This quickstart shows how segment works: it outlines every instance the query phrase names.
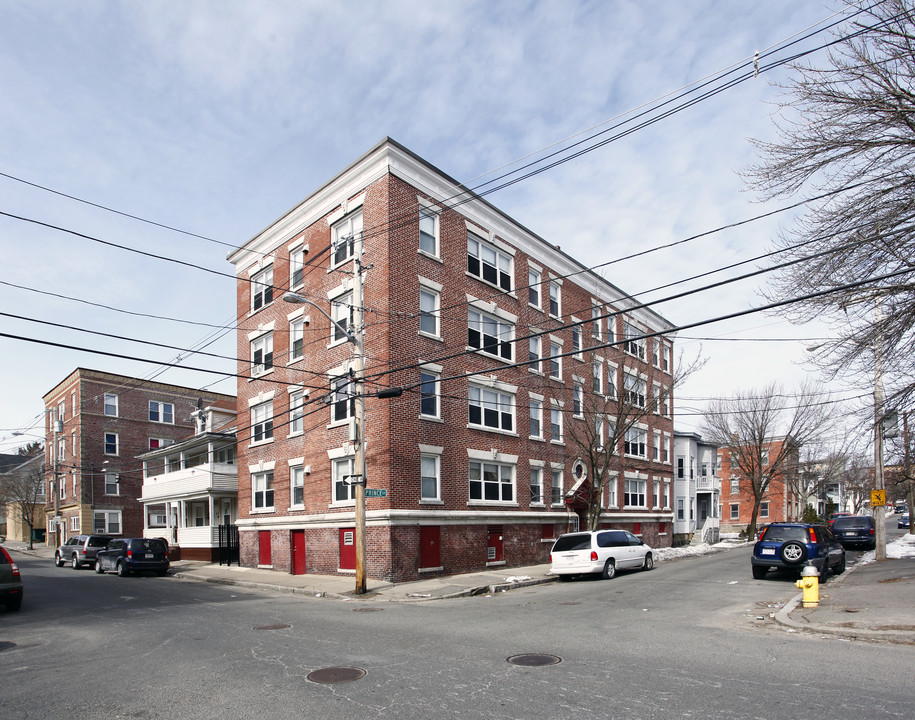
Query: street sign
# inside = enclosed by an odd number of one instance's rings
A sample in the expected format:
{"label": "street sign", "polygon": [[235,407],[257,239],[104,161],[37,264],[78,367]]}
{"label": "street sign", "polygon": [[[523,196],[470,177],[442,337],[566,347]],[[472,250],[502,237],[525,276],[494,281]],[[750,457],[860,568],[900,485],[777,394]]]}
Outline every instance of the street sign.
{"label": "street sign", "polygon": [[877,490],[871,490],[871,506],[873,507],[882,506],[886,504],[886,489],[879,489]]}
{"label": "street sign", "polygon": [[364,492],[365,497],[382,497],[382,498],[387,496],[387,489],[371,489],[367,488]]}

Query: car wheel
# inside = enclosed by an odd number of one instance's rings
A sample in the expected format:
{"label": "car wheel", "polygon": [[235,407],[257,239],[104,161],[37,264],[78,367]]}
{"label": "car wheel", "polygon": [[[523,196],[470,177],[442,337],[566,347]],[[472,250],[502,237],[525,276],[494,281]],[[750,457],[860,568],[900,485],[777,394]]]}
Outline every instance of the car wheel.
{"label": "car wheel", "polygon": [[126,577],[129,573],[125,563],[118,561],[116,568],[117,575],[120,577]]}
{"label": "car wheel", "polygon": [[754,565],[752,568],[752,574],[753,578],[758,580],[765,579],[768,571],[768,567]]}
{"label": "car wheel", "polygon": [[73,555],[71,559],[71,567],[75,570],[79,570],[81,566],[80,562],[77,555]]}
{"label": "car wheel", "polygon": [[156,572],[159,577],[164,577],[167,573],[167,571],[165,570],[160,570]]}
{"label": "car wheel", "polygon": [[653,556],[649,551],[646,555],[644,559],[643,570],[648,571],[652,570],[654,566]]}
{"label": "car wheel", "polygon": [[837,575],[844,573],[846,569],[846,558],[843,554],[841,561],[833,568],[833,572]]}
{"label": "car wheel", "polygon": [[54,559],[54,563],[56,567],[63,567],[65,563],[64,562],[63,558],[61,557],[60,553],[55,553]]}
{"label": "car wheel", "polygon": [[100,560],[96,560],[94,567],[96,573],[99,574],[104,574],[104,570],[103,568]]}
{"label": "car wheel", "polygon": [[557,576],[561,582],[568,582],[572,580],[574,576],[570,574],[562,574]]}
{"label": "car wheel", "polygon": [[781,558],[786,564],[795,565],[804,562],[807,557],[807,549],[804,544],[796,541],[789,541],[783,545],[780,552]]}
{"label": "car wheel", "polygon": [[21,607],[22,601],[22,595],[20,594],[14,598],[7,600],[5,604],[6,610],[12,612],[19,611]]}
{"label": "car wheel", "polygon": [[608,559],[603,569],[602,574],[603,579],[612,579],[616,574],[615,564],[613,559]]}

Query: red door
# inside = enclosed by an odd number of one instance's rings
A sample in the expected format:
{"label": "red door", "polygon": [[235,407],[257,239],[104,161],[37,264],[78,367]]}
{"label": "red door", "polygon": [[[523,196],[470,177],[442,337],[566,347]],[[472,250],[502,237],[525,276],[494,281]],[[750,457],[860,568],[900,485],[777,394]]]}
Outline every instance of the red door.
{"label": "red door", "polygon": [[501,527],[488,527],[487,562],[497,562],[503,560],[503,539]]}
{"label": "red door", "polygon": [[306,573],[305,538],[305,534],[304,530],[294,530],[292,533],[292,571],[294,575],[301,575]]}
{"label": "red door", "polygon": [[271,541],[271,535],[270,531],[258,531],[258,538],[259,545],[258,566],[272,566]]}
{"label": "red door", "polygon": [[441,566],[440,555],[440,526],[420,526],[420,567],[425,568],[435,568]]}
{"label": "red door", "polygon": [[355,529],[353,528],[340,528],[340,569],[350,569],[355,570],[356,566]]}

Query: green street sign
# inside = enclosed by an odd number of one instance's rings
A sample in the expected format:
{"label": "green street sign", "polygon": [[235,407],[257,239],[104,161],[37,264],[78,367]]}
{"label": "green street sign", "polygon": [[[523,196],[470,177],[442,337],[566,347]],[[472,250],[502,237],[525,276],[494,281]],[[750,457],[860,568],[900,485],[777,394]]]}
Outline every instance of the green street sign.
{"label": "green street sign", "polygon": [[366,488],[364,492],[365,497],[387,497],[387,489],[372,489]]}

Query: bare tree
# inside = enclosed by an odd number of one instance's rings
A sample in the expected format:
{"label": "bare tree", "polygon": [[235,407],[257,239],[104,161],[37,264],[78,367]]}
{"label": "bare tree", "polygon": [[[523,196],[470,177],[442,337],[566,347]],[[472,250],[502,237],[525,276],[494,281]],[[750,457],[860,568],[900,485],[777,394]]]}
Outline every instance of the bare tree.
{"label": "bare tree", "polygon": [[753,504],[750,522],[747,529],[748,538],[755,535],[760,504],[765,500],[773,478],[781,478],[789,483],[788,477],[796,473],[800,450],[805,445],[818,443],[830,420],[829,409],[820,391],[809,385],[804,386],[794,393],[786,394],[778,384],[771,384],[763,388],[713,401],[708,407],[702,434],[709,441],[730,454],[732,466],[744,477],[752,494]]}
{"label": "bare tree", "polygon": [[22,524],[29,528],[29,549],[33,549],[33,541],[37,512],[45,506],[44,482],[44,470],[43,463],[37,455],[33,461],[28,461],[0,476],[0,504],[5,503],[8,508],[13,508]]}
{"label": "bare tree", "polygon": [[[902,417],[903,421],[903,433],[891,439],[889,447],[890,451],[896,458],[892,471],[887,473],[887,486],[893,485],[895,490],[895,496],[905,498],[911,519],[913,507],[915,507],[915,449],[912,444],[911,430],[909,426],[909,413],[905,412]],[[915,530],[910,522],[909,534],[915,534]]]}
{"label": "bare tree", "polygon": [[[836,336],[816,358],[827,372],[873,378],[873,351],[881,348],[891,404],[898,406],[915,395],[915,259],[915,121],[915,3],[911,0],[887,0],[877,3],[847,0],[850,21],[840,30],[843,39],[829,51],[821,67],[795,63],[790,80],[781,86],[786,93],[774,116],[778,136],[774,142],[754,141],[761,159],[745,172],[749,186],[769,198],[801,194],[814,199],[792,230],[778,238],[786,259],[803,260],[782,269],[767,293],[770,299],[785,300],[820,291],[839,291],[790,305],[787,311],[793,321],[832,320]],[[880,278],[850,289],[845,286],[873,278]]]}
{"label": "bare tree", "polygon": [[869,502],[874,484],[872,475],[869,471],[873,464],[858,454],[850,458],[846,468],[844,481],[846,497],[849,509],[854,514],[859,514]]}

